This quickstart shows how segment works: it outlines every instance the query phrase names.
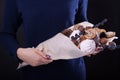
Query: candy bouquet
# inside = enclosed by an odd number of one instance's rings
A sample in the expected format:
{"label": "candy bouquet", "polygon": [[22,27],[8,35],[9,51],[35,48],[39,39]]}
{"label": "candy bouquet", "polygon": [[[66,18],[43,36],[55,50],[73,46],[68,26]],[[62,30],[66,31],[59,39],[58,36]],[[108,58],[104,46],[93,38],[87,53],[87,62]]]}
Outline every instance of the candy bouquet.
{"label": "candy bouquet", "polygon": [[[113,31],[107,31],[104,29],[98,28],[98,26],[96,26],[90,23],[90,22],[85,21],[80,23],[79,23],[69,27],[69,28],[66,29],[57,34],[51,38],[45,41],[40,43],[36,48],[40,50],[43,50],[44,49],[46,54],[50,56],[51,58],[51,59],[55,60],[64,59],[71,59],[78,58],[84,56],[89,55],[96,52],[96,50],[99,46],[100,47],[102,51],[103,50],[106,48],[111,49],[111,50],[115,48],[116,46],[116,42],[115,44],[114,39],[118,39],[118,37],[117,37],[115,32]],[[27,63],[23,62],[19,64],[18,69],[27,65],[28,65]]]}

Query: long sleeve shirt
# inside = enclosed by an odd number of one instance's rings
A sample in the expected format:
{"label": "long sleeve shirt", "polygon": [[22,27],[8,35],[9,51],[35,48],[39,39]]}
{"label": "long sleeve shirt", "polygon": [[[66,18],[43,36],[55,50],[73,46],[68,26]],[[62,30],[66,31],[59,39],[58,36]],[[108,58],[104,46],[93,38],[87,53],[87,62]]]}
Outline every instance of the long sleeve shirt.
{"label": "long sleeve shirt", "polygon": [[73,25],[80,22],[88,20],[87,19],[87,0],[5,0],[5,4],[3,20],[2,25],[0,28],[0,45],[5,47],[13,57],[17,60],[17,57],[16,52],[19,47],[21,47],[18,42],[16,38],[16,34],[21,24],[22,24],[22,26],[24,37],[25,47],[35,47],[41,42],[50,38],[56,34],[64,29]]}

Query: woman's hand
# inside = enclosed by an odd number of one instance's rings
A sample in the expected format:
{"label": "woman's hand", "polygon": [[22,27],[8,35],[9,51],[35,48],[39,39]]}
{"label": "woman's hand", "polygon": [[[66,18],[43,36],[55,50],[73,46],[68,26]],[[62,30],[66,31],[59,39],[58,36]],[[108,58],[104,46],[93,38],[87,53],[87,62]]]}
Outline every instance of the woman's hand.
{"label": "woman's hand", "polygon": [[32,66],[38,66],[47,64],[52,62],[53,61],[50,57],[50,56],[47,55],[44,51],[45,50],[41,50],[41,51],[35,48],[18,48],[17,53],[18,58],[22,60]]}

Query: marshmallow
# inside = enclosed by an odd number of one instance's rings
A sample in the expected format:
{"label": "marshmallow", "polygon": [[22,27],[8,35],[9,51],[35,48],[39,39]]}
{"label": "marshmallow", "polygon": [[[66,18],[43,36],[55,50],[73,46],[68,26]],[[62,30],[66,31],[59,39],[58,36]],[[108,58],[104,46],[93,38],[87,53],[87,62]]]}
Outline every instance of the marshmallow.
{"label": "marshmallow", "polygon": [[96,47],[95,41],[93,40],[87,39],[83,41],[79,44],[80,48],[81,51],[84,52],[91,54],[95,51]]}

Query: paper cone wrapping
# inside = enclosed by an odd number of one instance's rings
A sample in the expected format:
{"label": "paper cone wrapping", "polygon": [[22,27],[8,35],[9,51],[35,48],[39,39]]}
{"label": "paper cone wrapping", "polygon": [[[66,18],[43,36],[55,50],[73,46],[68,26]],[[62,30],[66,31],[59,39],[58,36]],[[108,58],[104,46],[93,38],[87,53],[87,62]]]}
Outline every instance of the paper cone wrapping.
{"label": "paper cone wrapping", "polygon": [[[80,47],[83,47],[80,49],[70,40],[71,39],[67,37],[63,34],[61,33],[59,33],[57,34],[53,37],[39,44],[36,48],[40,50],[42,50],[44,48],[46,54],[50,56],[51,58],[51,59],[55,60],[64,59],[70,59],[79,58],[86,55],[93,53],[95,50],[95,42],[92,40],[85,40],[85,41],[81,43]],[[28,65],[27,63],[23,62],[24,63],[20,63],[17,69],[18,69],[27,65]]]}
{"label": "paper cone wrapping", "polygon": [[[94,26],[94,25],[86,21],[79,23],[75,25],[71,26],[70,27],[66,29],[61,32],[57,33],[56,35],[49,39],[45,41],[40,43],[36,48],[40,50],[44,50],[46,54],[50,56],[51,58],[51,59],[55,60],[64,59],[71,59],[78,58],[94,53],[94,50],[95,52],[97,46],[101,44],[104,48],[104,44],[105,45],[109,47],[109,46],[111,47],[110,43],[114,41],[112,40],[119,38],[114,35],[116,34],[111,34],[115,32],[107,32],[106,34],[106,30],[92,27]],[[17,69],[19,69],[20,68],[28,65],[27,63],[23,62],[24,63],[20,63]],[[108,36],[110,37],[104,37],[100,39],[100,33],[101,33],[103,32]],[[103,43],[102,44],[103,40],[107,42],[108,43]],[[85,34],[84,35],[84,30],[87,33]],[[88,30],[89,32],[89,33],[87,32]],[[92,32],[96,31],[95,32],[95,33]],[[95,35],[95,36],[92,35],[96,34]],[[100,31],[103,30],[102,32]],[[76,42],[77,40],[77,44]],[[89,37],[90,36],[92,37]],[[100,42],[101,40],[101,43]]]}
{"label": "paper cone wrapping", "polygon": [[[68,36],[66,36],[60,32],[60,33],[57,34],[51,38],[37,45],[39,46],[35,47],[40,50],[42,50],[44,48],[46,54],[50,56],[51,58],[51,59],[55,60],[64,59],[70,59],[79,58],[89,54],[93,53],[95,49],[95,42],[92,40],[88,40],[88,42],[86,45],[86,41],[82,42],[83,43],[79,46],[84,48],[79,49],[81,48],[77,48],[79,47],[75,45]],[[78,24],[78,25],[82,25],[85,29],[86,26],[90,26],[93,27],[93,24],[90,23],[86,21],[83,22]],[[24,63],[20,63],[17,69],[18,69],[27,65],[28,65],[27,63],[23,62]],[[74,25],[70,27],[67,29],[71,29],[74,28]],[[92,48],[89,46],[93,46]],[[85,46],[87,47],[82,47]],[[84,49],[85,48],[87,49]]]}
{"label": "paper cone wrapping", "polygon": [[[91,51],[92,51],[95,49],[95,44],[93,40],[92,43],[92,44],[94,47],[91,48],[90,45],[87,44],[83,46],[87,46],[85,47],[88,49],[84,50],[80,51],[82,50],[78,48],[70,39],[70,38],[67,37],[61,33],[58,33],[58,34],[51,38],[39,44],[36,48],[40,50],[42,50],[44,48],[46,54],[48,54],[53,60],[64,59],[72,59],[81,57],[92,53]],[[84,43],[85,42],[81,43],[84,44]],[[82,47],[83,45],[80,46]],[[88,48],[89,46],[89,50]]]}

